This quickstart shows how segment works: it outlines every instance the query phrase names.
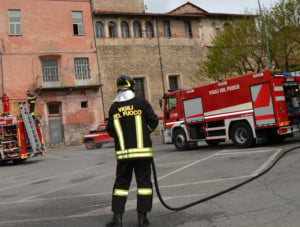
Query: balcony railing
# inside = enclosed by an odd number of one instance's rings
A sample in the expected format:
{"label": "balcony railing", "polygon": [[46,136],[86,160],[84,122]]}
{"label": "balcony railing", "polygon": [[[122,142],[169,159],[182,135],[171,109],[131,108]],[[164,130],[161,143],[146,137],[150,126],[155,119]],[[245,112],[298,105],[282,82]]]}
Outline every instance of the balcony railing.
{"label": "balcony railing", "polygon": [[36,83],[35,88],[36,90],[40,90],[47,89],[47,90],[54,89],[68,89],[73,88],[77,89],[84,88],[91,88],[98,87],[102,84],[100,84],[100,79],[98,75],[94,75],[87,79],[76,79],[74,75],[66,75],[60,74],[57,81],[48,81],[50,80],[44,81],[44,80],[42,75],[37,76],[36,79]]}

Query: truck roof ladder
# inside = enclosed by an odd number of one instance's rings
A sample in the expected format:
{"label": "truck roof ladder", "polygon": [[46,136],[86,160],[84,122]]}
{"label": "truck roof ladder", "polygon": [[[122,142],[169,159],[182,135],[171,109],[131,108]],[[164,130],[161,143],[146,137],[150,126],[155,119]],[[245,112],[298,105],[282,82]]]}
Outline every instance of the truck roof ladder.
{"label": "truck roof ladder", "polygon": [[20,101],[19,106],[19,110],[23,119],[25,126],[26,131],[32,148],[32,152],[31,156],[34,156],[38,151],[41,152],[42,147],[36,128],[35,123],[31,114],[29,112],[26,103],[21,103]]}

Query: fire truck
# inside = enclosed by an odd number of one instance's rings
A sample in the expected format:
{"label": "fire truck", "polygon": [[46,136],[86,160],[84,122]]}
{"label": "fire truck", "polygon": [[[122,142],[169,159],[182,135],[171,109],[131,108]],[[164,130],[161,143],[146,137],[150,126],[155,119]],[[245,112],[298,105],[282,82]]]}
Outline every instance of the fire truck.
{"label": "fire truck", "polygon": [[173,143],[178,150],[183,150],[195,146],[200,141],[204,141],[211,146],[215,146],[222,142],[231,140],[236,147],[250,147],[261,141],[281,141],[299,131],[300,114],[299,95],[300,72],[289,73],[288,75],[274,75],[269,71],[263,71],[258,73],[252,73],[226,79],[222,81],[190,89],[171,91],[164,95],[162,104],[164,112],[162,134],[164,143]]}
{"label": "fire truck", "polygon": [[42,127],[40,120],[35,120],[29,112],[27,107],[25,103],[18,103],[19,115],[5,115],[0,117],[0,161],[22,161],[34,156],[41,155],[45,154],[46,150],[45,143],[44,143]]}

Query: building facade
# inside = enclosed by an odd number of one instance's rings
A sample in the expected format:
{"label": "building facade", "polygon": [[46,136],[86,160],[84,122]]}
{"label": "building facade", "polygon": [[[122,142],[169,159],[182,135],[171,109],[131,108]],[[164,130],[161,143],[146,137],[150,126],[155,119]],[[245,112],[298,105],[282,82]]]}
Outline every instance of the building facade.
{"label": "building facade", "polygon": [[104,120],[100,77],[93,30],[91,4],[90,0],[0,0],[0,58],[1,94],[6,93],[12,101],[26,101],[26,90],[36,91],[37,101],[35,110],[36,114],[41,116],[45,127],[46,140],[50,144],[57,144],[62,143],[71,144],[80,142],[84,133]]}
{"label": "building facade", "polygon": [[168,13],[160,14],[145,13],[143,0],[0,0],[0,88],[2,94],[6,93],[13,102],[26,101],[26,90],[35,91],[37,95],[36,114],[42,117],[45,128],[46,139],[49,144],[72,144],[81,142],[82,135],[102,122],[108,117],[108,110],[117,92],[115,81],[120,74],[128,74],[136,80],[136,94],[147,99],[153,106],[157,114],[161,116],[162,112],[159,106],[159,100],[168,89],[187,88],[202,85],[191,83],[190,79],[197,70],[197,62],[204,57],[207,49],[212,44],[212,40],[223,28],[225,24],[242,15],[212,14],[188,2]]}
{"label": "building facade", "polygon": [[123,74],[131,75],[136,81],[136,94],[146,98],[153,106],[157,114],[161,116],[162,112],[159,106],[159,100],[169,89],[186,88],[199,86],[202,84],[192,84],[190,80],[197,70],[197,62],[204,58],[207,50],[212,44],[213,38],[223,29],[225,25],[241,15],[218,14],[210,13],[189,2],[167,13],[161,14],[144,13],[144,0],[126,0],[128,1],[116,0],[112,1],[106,0],[94,0],[93,4],[94,26],[101,77],[103,84],[103,93],[104,111],[107,117],[109,107],[116,93],[115,81],[118,75]]}

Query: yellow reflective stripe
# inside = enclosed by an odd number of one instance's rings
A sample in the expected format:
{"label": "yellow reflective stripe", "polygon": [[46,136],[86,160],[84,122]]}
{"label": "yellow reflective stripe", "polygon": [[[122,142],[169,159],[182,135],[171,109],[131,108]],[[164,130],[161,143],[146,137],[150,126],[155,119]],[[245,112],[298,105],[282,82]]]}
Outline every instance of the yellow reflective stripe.
{"label": "yellow reflective stripe", "polygon": [[117,151],[116,152],[117,155],[123,154],[134,153],[152,152],[152,148],[148,148],[150,147],[146,148],[135,148],[123,150]]}
{"label": "yellow reflective stripe", "polygon": [[153,157],[153,154],[151,153],[143,153],[141,154],[131,154],[119,155],[117,156],[117,160],[125,159],[136,158],[144,158]]}
{"label": "yellow reflective stripe", "polygon": [[153,153],[152,148],[144,148],[140,149],[136,148],[137,149],[131,149],[120,151],[116,151],[117,160],[123,159],[136,158],[140,158],[153,157]]}
{"label": "yellow reflective stripe", "polygon": [[23,159],[28,158],[28,155],[26,154],[20,154],[20,158]]}
{"label": "yellow reflective stripe", "polygon": [[123,133],[119,119],[114,119],[114,125],[118,138],[121,151],[122,150],[126,149],[125,148],[124,137]]}
{"label": "yellow reflective stripe", "polygon": [[142,119],[141,115],[136,115],[135,118],[136,130],[136,134],[137,148],[142,148],[144,147],[143,138],[142,123]]}
{"label": "yellow reflective stripe", "polygon": [[152,188],[138,188],[137,193],[139,195],[152,195],[153,191],[152,193]]}
{"label": "yellow reflective stripe", "polygon": [[124,197],[128,196],[128,190],[120,189],[114,189],[113,196],[126,196]]}

